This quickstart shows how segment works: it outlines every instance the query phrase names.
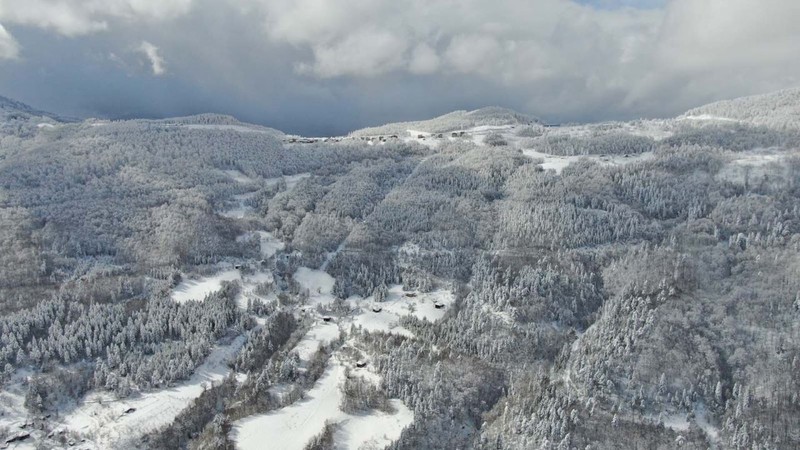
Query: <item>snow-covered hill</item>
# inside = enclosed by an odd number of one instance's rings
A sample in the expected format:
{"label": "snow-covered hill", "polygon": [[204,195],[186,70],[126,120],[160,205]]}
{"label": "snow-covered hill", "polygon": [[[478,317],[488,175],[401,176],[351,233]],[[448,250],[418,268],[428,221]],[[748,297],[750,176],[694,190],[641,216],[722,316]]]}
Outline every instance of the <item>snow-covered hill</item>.
{"label": "snow-covered hill", "polygon": [[740,121],[755,125],[762,125],[774,128],[781,128],[800,129],[800,88],[793,88],[770,93],[739,98],[712,103],[689,110],[680,118],[700,120],[723,121]]}
{"label": "snow-covered hill", "polygon": [[381,126],[365,128],[350,133],[355,136],[397,135],[404,134],[410,129],[416,130],[427,133],[444,133],[484,126],[525,125],[540,124],[539,119],[519,113],[509,109],[498,107],[486,107],[471,111],[455,111],[429,120],[392,123]]}

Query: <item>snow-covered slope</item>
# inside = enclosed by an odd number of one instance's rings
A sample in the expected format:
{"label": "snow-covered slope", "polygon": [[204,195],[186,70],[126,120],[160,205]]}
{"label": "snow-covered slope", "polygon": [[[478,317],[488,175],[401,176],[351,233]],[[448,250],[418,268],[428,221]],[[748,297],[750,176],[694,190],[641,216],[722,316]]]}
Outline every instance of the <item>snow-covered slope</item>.
{"label": "snow-covered slope", "polygon": [[456,111],[428,120],[387,124],[382,126],[366,128],[350,133],[355,136],[396,135],[405,134],[407,130],[412,129],[427,133],[444,133],[457,130],[463,130],[483,126],[491,126],[539,124],[539,119],[519,113],[509,109],[498,107],[487,107],[471,111]]}
{"label": "snow-covered slope", "polygon": [[778,128],[791,128],[796,129],[800,128],[800,88],[792,88],[771,93],[744,97],[712,103],[687,111],[681,118],[693,118],[697,120],[733,120],[745,122],[756,125],[763,125]]}

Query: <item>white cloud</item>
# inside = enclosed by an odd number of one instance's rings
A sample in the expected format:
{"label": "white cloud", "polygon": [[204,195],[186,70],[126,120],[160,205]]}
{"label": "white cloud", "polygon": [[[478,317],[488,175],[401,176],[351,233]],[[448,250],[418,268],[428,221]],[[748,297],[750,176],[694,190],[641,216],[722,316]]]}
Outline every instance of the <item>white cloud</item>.
{"label": "white cloud", "polygon": [[432,74],[438,70],[440,63],[440,59],[435,50],[426,43],[420,43],[415,48],[412,53],[408,68],[411,73],[419,75],[426,74]]}
{"label": "white cloud", "polygon": [[[232,94],[277,106],[276,97],[300,110],[302,97],[314,108],[322,101],[330,110],[320,107],[319,116],[346,106],[357,116],[372,107],[372,99],[382,95],[387,110],[402,112],[405,118],[467,105],[504,104],[560,121],[670,115],[703,102],[800,84],[800,30],[792,20],[800,14],[799,0],[502,0],[490,2],[483,0],[63,0],[0,0],[0,21],[12,32],[25,26],[46,29],[53,33],[26,33],[25,39],[0,32],[0,57],[14,56],[36,44],[106,54],[113,51],[122,58],[131,57],[129,43],[156,42],[160,48],[148,51],[137,44],[136,51],[147,57],[147,68],[163,74],[167,55],[170,75],[201,86],[209,98],[228,100]],[[100,58],[124,77],[136,69],[136,60],[121,62]],[[57,74],[69,69],[44,60],[48,49],[36,47],[40,65]],[[51,40],[49,34],[86,37],[73,40]],[[272,90],[262,89],[267,78]]]}
{"label": "white cloud", "polygon": [[159,48],[152,44],[146,41],[143,41],[137,50],[146,56],[150,64],[153,74],[157,76],[163,75],[166,72],[164,59],[159,54]]}
{"label": "white cloud", "polygon": [[[303,70],[323,78],[346,76],[376,77],[393,70],[415,74],[473,74],[506,82],[531,82],[552,71],[544,65],[552,63],[582,72],[590,72],[599,56],[613,57],[605,65],[633,63],[639,55],[642,37],[634,34],[644,27],[652,28],[661,12],[627,9],[620,11],[597,10],[566,0],[510,0],[488,3],[481,0],[441,1],[414,0],[407,2],[383,0],[250,0],[259,6],[264,18],[266,34],[272,41],[312,50],[313,59],[301,62]],[[379,51],[374,44],[386,41],[386,36],[392,36],[391,45]],[[358,58],[351,57],[350,53],[361,54]],[[607,47],[597,52],[599,44]]]}
{"label": "white cloud", "polygon": [[403,54],[405,53],[407,44],[405,40],[388,32],[376,29],[363,29],[351,35],[346,36],[340,41],[329,43],[321,43],[314,46],[315,63],[311,66],[304,68],[322,77],[333,77],[346,75],[361,76],[374,76],[400,67],[403,63]]}
{"label": "white cloud", "polygon": [[188,12],[192,4],[192,0],[1,0],[0,5],[0,18],[3,22],[54,30],[58,33],[67,36],[76,36],[109,29],[109,21],[117,20],[130,21],[155,21],[172,19]]}
{"label": "white cloud", "polygon": [[9,34],[2,24],[0,24],[0,59],[14,59],[18,57],[19,51],[19,46],[15,39]]}
{"label": "white cloud", "polygon": [[738,95],[800,83],[800,32],[795,18],[800,16],[800,3],[796,0],[672,0],[645,3],[647,7],[636,8],[637,1],[618,8],[596,7],[569,0],[505,0],[488,3],[482,0],[411,0],[403,3],[390,0],[248,0],[264,18],[266,35],[272,42],[296,47],[302,71],[320,78],[345,77],[379,78],[390,72],[442,77],[473,76],[529,94],[533,102],[577,111],[582,103],[618,101],[618,107],[630,110],[676,109],[681,105],[717,97]]}

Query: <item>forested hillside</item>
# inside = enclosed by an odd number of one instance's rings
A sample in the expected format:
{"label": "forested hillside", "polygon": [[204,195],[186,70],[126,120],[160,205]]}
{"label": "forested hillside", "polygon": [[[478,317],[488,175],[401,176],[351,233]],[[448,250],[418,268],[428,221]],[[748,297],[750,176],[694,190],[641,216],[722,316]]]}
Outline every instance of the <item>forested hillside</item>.
{"label": "forested hillside", "polygon": [[265,443],[284,449],[380,448],[545,449],[693,448],[779,449],[800,447],[800,136],[797,91],[704,106],[675,119],[549,127],[514,111],[492,108],[356,131],[350,137],[312,140],[287,139],[281,132],[215,114],[164,120],[70,121],[0,98],[0,444],[16,448],[264,448]]}

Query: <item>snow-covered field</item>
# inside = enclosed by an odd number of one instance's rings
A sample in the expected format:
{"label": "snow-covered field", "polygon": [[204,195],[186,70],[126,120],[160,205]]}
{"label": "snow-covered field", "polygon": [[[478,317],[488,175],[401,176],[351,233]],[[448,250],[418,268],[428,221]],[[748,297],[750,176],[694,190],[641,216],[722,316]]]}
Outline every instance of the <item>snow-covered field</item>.
{"label": "snow-covered field", "polygon": [[192,130],[212,130],[233,131],[245,133],[256,133],[269,134],[269,131],[253,127],[240,125],[216,124],[186,124],[181,127]]}
{"label": "snow-covered field", "polygon": [[[231,199],[234,206],[219,212],[219,214],[225,217],[237,219],[242,219],[252,215],[253,211],[252,207],[247,205],[246,201],[252,198],[256,195],[257,191],[253,191],[235,195]],[[302,180],[309,177],[310,173],[302,173],[296,175],[276,177],[263,180],[265,185],[270,186],[277,184],[281,181],[285,181],[287,190],[291,190]],[[245,184],[251,184],[257,187],[257,180],[254,179],[237,170],[226,170],[222,172],[238,183]]]}
{"label": "snow-covered field", "polygon": [[123,399],[117,399],[108,392],[102,391],[89,393],[80,404],[72,410],[63,412],[63,429],[78,432],[91,441],[82,445],[82,448],[108,449],[128,439],[134,439],[169,423],[210,385],[221,381],[229,374],[230,370],[227,364],[245,342],[244,336],[239,336],[229,344],[215,347],[205,361],[195,372],[190,379],[173,387],[146,393],[138,397]]}
{"label": "snow-covered field", "polygon": [[285,245],[282,241],[274,237],[271,233],[264,231],[257,231],[260,238],[260,242],[261,256],[264,258],[268,258],[273,256],[279,251],[284,249]]}
{"label": "snow-covered field", "polygon": [[201,278],[193,280],[185,280],[175,287],[171,295],[172,299],[179,303],[194,300],[202,301],[208,295],[221,289],[223,281],[232,281],[241,280],[241,274],[239,270],[233,269],[229,269],[217,273],[211,276]]}
{"label": "snow-covered field", "polygon": [[266,259],[274,255],[279,251],[283,250],[285,246],[283,242],[275,237],[272,233],[261,230],[244,233],[237,237],[237,241],[249,240],[255,236],[258,236],[259,240],[260,250],[261,257]]}
{"label": "snow-covered field", "polygon": [[[24,405],[27,386],[25,381],[32,374],[25,370],[19,370],[14,373],[11,380],[7,381],[0,392],[0,429],[6,428],[10,430],[20,429],[20,426],[26,423],[28,418],[28,412]],[[21,446],[16,448],[29,448]]]}
{"label": "snow-covered field", "polygon": [[252,183],[254,180],[238,170],[224,170],[223,172],[230,177],[235,181],[239,183]]}
{"label": "snow-covered field", "polygon": [[702,121],[707,121],[730,122],[739,122],[739,120],[707,114],[700,114],[698,115],[688,115],[682,116],[676,119],[677,120]]}
{"label": "snow-covered field", "polygon": [[320,320],[312,326],[301,341],[295,346],[294,350],[298,355],[302,361],[309,361],[317,351],[321,345],[325,345],[337,339],[341,335],[341,331],[337,323],[327,322]]}
{"label": "snow-covered field", "polygon": [[270,448],[285,450],[302,450],[312,437],[321,432],[327,422],[338,423],[340,427],[334,436],[336,448],[347,449],[382,448],[398,438],[403,429],[413,421],[413,413],[400,400],[392,400],[391,404],[396,411],[392,414],[376,411],[369,414],[357,415],[346,414],[339,409],[343,394],[340,387],[345,378],[345,367],[337,356],[333,356],[324,374],[302,400],[276,411],[246,418],[235,423],[231,434],[239,449],[263,449],[268,442]]}
{"label": "snow-covered field", "polygon": [[[413,333],[397,324],[401,317],[411,315],[424,320],[434,322],[444,317],[447,309],[451,307],[454,300],[452,293],[448,290],[438,290],[430,293],[404,292],[401,285],[394,285],[389,288],[385,302],[375,303],[372,296],[362,299],[356,297],[350,298],[361,311],[352,318],[352,323],[372,332],[379,331],[394,333],[413,337]],[[376,308],[381,310],[376,312]]]}
{"label": "snow-covered field", "polygon": [[287,190],[291,190],[302,180],[307,178],[311,176],[311,174],[306,172],[307,173],[303,173],[272,178],[266,179],[265,182],[268,185],[272,185],[276,184],[282,180],[285,181]]}
{"label": "snow-covered field", "polygon": [[294,280],[298,282],[302,288],[308,289],[310,295],[309,299],[311,304],[326,304],[331,302],[335,299],[331,293],[335,282],[333,277],[324,271],[312,269],[305,267],[299,267],[293,275]]}
{"label": "snow-covered field", "polygon": [[643,153],[626,157],[622,155],[605,155],[607,156],[593,155],[560,156],[543,153],[537,151],[533,149],[524,149],[523,154],[533,159],[537,159],[541,158],[545,161],[540,164],[543,169],[548,170],[552,169],[559,173],[568,165],[583,158],[589,159],[608,166],[619,166],[649,159],[653,157],[653,152]]}

